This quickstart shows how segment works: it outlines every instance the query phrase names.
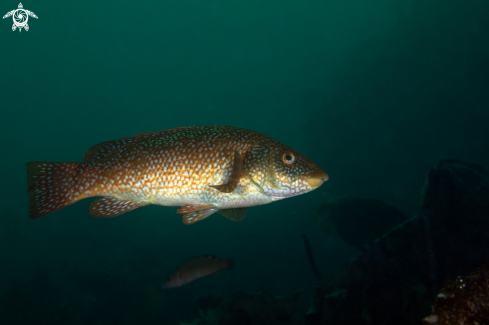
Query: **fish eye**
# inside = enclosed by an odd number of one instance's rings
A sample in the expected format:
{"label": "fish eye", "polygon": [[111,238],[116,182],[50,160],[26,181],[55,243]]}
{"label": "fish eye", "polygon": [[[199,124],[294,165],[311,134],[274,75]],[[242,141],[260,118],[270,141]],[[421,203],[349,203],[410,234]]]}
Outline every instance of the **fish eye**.
{"label": "fish eye", "polygon": [[295,157],[292,153],[286,152],[288,153],[284,153],[282,157],[282,161],[287,165],[292,165],[295,161]]}

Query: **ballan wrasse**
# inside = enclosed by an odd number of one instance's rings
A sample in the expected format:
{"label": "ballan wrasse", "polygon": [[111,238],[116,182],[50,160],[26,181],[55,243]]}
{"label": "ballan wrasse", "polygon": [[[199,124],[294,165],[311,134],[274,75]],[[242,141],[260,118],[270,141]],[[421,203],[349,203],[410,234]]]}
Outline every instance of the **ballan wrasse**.
{"label": "ballan wrasse", "polygon": [[90,215],[103,218],[117,216],[143,206],[151,204],[167,206],[179,206],[177,213],[183,214],[183,222],[188,225],[201,220],[217,212],[232,220],[239,221],[245,217],[247,207],[265,204],[309,192],[321,186],[329,177],[317,165],[291,148],[274,139],[254,131],[230,126],[204,126],[200,127],[186,127],[139,134],[129,137],[101,143],[90,148],[86,152],[82,162],[55,163],[51,162],[27,162],[30,219],[40,218],[87,197],[100,197],[91,204],[89,210]]}
{"label": "ballan wrasse", "polygon": [[229,270],[234,268],[235,264],[234,260],[230,258],[219,258],[215,255],[204,255],[189,259],[180,265],[167,279],[161,288],[165,289],[179,287],[199,279],[216,273],[221,270]]}

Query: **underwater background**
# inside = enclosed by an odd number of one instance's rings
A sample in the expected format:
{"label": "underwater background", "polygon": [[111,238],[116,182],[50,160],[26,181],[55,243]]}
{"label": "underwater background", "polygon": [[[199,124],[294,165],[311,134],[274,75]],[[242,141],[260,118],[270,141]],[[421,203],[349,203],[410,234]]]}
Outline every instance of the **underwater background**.
{"label": "underwater background", "polygon": [[[337,197],[364,197],[378,199],[412,217],[419,213],[426,176],[440,159],[451,158],[489,167],[489,25],[487,1],[396,0],[362,1],[225,1],[221,0],[109,1],[66,2],[45,0],[22,3],[40,18],[29,18],[29,31],[11,31],[11,17],[0,21],[0,120],[2,185],[0,189],[0,324],[176,324],[194,321],[197,299],[210,294],[227,297],[239,291],[285,295],[299,292],[295,317],[284,324],[303,324],[316,281],[307,260],[302,234],[308,235],[319,270],[327,280],[341,274],[346,264],[363,251],[347,243],[335,230],[327,237],[316,217],[329,198]],[[331,177],[321,188],[310,193],[268,205],[250,208],[244,221],[233,222],[217,215],[192,225],[184,225],[173,207],[148,206],[109,220],[89,217],[88,208],[93,199],[84,200],[42,219],[29,220],[25,163],[32,161],[81,161],[86,149],[98,143],[139,133],[193,125],[230,125],[258,131],[291,146],[317,163]],[[175,289],[161,290],[165,278],[184,260],[205,253],[234,258],[237,267]],[[1,1],[0,9],[5,13],[18,7],[18,2]],[[350,223],[351,232],[369,232]]]}

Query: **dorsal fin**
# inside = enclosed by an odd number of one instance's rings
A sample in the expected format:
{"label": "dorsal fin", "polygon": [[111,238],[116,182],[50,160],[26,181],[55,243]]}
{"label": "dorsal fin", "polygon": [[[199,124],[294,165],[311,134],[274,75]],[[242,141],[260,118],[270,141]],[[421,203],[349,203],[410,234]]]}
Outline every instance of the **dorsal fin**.
{"label": "dorsal fin", "polygon": [[83,163],[97,161],[105,157],[111,151],[120,149],[128,144],[133,143],[139,140],[159,136],[175,133],[191,128],[196,128],[194,127],[180,127],[180,128],[151,132],[140,133],[129,137],[103,142],[93,146],[87,149],[83,158]]}
{"label": "dorsal fin", "polygon": [[127,144],[135,141],[137,139],[130,137],[132,138],[124,138],[122,139],[103,142],[93,146],[86,150],[85,154],[83,158],[83,163],[86,163],[99,160],[106,156],[107,154],[113,150],[121,148]]}

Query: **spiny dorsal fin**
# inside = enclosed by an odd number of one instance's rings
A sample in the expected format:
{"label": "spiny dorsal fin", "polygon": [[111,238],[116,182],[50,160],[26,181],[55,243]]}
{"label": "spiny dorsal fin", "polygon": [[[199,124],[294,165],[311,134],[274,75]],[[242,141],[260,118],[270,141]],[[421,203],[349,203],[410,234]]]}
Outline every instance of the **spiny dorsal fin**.
{"label": "spiny dorsal fin", "polygon": [[88,149],[85,154],[83,158],[83,163],[93,162],[101,159],[114,150],[119,149],[131,143],[144,139],[176,133],[195,127],[180,127],[180,128],[151,132],[140,133],[132,136],[120,139],[103,142],[93,146]]}
{"label": "spiny dorsal fin", "polygon": [[202,220],[208,217],[217,211],[217,209],[213,208],[211,209],[203,210],[192,212],[185,214],[182,216],[182,220],[184,224],[189,225]]}
{"label": "spiny dorsal fin", "polygon": [[235,208],[231,209],[223,209],[218,211],[218,213],[219,213],[230,220],[236,221],[240,221],[244,219],[246,215],[247,209],[248,208]]}
{"label": "spiny dorsal fin", "polygon": [[210,185],[210,187],[212,187],[224,193],[229,193],[233,192],[236,188],[239,182],[240,177],[241,177],[243,166],[243,160],[239,152],[235,150],[234,154],[234,158],[232,170],[229,180],[226,184],[216,185]]}
{"label": "spiny dorsal fin", "polygon": [[138,140],[149,137],[149,135],[146,136],[142,135],[141,136],[137,136],[108,141],[100,143],[89,148],[86,152],[83,158],[83,163],[94,162],[92,161],[97,161],[103,158],[109,153],[114,150],[119,149],[130,143],[132,143]]}
{"label": "spiny dorsal fin", "polygon": [[123,200],[118,199],[109,197],[104,197],[96,200],[90,205],[89,210],[89,214],[94,217],[105,218],[113,217],[118,216],[125,213],[133,210],[139,207],[147,205],[146,203],[141,203]]}

